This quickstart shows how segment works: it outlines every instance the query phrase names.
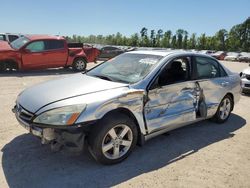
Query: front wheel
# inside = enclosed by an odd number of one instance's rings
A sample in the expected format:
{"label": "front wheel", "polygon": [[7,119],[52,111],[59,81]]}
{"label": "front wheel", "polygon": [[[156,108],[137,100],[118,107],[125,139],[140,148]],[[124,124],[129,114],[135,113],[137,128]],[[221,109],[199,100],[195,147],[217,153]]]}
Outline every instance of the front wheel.
{"label": "front wheel", "polygon": [[222,100],[218,108],[216,113],[212,119],[213,120],[218,123],[224,123],[229,117],[233,108],[233,102],[232,98],[228,95],[226,95]]}
{"label": "front wheel", "polygon": [[87,65],[87,61],[83,58],[76,58],[73,63],[72,66],[73,70],[79,72],[84,71],[86,69]]}
{"label": "front wheel", "polygon": [[113,164],[118,163],[124,160],[130,154],[132,150],[135,146],[137,141],[137,129],[135,123],[130,118],[125,115],[121,114],[116,114],[115,116],[111,116],[107,117],[100,121],[96,127],[90,135],[89,140],[89,150],[93,157],[98,161],[103,164]]}

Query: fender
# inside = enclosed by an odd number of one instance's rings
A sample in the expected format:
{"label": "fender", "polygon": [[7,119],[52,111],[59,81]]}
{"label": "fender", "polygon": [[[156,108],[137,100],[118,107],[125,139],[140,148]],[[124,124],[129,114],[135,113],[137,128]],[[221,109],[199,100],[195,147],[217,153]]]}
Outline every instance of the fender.
{"label": "fender", "polygon": [[83,49],[81,48],[69,48],[68,57],[67,63],[66,64],[67,66],[71,66],[76,58],[80,57],[86,59],[84,60],[88,61],[87,58],[87,57]]}

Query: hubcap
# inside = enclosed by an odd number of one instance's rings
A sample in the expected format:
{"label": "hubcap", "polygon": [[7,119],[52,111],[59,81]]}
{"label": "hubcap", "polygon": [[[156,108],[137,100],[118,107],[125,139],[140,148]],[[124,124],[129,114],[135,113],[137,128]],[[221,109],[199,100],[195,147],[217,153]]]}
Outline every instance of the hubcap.
{"label": "hubcap", "polygon": [[229,116],[231,109],[231,104],[230,99],[226,98],[222,101],[220,108],[219,113],[220,111],[220,117],[223,121],[225,119]]}
{"label": "hubcap", "polygon": [[77,70],[81,70],[85,69],[85,62],[83,60],[79,60],[76,62],[76,66]]}
{"label": "hubcap", "polygon": [[123,124],[120,124],[116,126],[108,131],[108,132],[105,136],[102,143],[102,151],[105,156],[110,159],[117,159],[121,157],[127,153],[130,148],[132,144],[133,138],[132,130],[127,125]]}

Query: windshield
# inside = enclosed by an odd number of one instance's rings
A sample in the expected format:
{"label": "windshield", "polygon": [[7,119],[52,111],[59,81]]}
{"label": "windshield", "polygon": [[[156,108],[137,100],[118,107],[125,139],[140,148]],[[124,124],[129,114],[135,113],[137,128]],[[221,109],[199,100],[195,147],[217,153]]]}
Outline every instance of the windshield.
{"label": "windshield", "polygon": [[125,54],[120,55],[104,63],[89,71],[88,71],[87,75],[93,76],[108,80],[113,81],[128,83],[135,83],[143,79],[152,69],[159,61],[163,56],[156,55],[142,54],[125,53]]}
{"label": "windshield", "polygon": [[10,46],[15,49],[18,49],[25,45],[26,43],[30,41],[28,38],[24,37],[21,37],[17,39],[10,43]]}

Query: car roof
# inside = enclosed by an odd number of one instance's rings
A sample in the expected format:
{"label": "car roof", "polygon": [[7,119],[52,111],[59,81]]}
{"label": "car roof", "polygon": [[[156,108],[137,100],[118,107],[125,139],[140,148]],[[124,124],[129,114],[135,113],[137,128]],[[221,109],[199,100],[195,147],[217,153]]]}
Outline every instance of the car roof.
{"label": "car roof", "polygon": [[191,52],[183,50],[140,50],[136,51],[131,51],[126,53],[135,54],[139,54],[156,55],[165,57],[171,55],[197,55],[207,57],[213,58],[210,56],[205,54],[201,54],[196,52]]}
{"label": "car roof", "polygon": [[64,39],[64,38],[60,36],[46,35],[26,35],[24,36],[31,40],[40,40],[49,39],[53,39],[57,40]]}

